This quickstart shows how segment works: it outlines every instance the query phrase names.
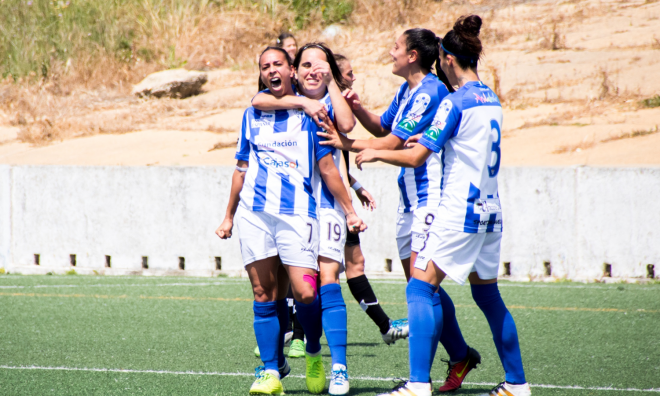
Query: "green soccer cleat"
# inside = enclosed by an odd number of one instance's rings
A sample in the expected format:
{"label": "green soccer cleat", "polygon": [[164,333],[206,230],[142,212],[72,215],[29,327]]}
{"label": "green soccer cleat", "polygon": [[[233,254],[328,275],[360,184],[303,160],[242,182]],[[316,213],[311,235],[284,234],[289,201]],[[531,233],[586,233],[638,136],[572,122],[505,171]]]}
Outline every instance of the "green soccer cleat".
{"label": "green soccer cleat", "polygon": [[255,375],[256,379],[252,385],[249,392],[252,395],[284,395],[283,387],[281,381],[277,377],[272,374],[264,372],[264,366],[260,366],[255,369]]}
{"label": "green soccer cleat", "polygon": [[306,384],[309,392],[313,394],[318,394],[324,391],[326,380],[324,368],[320,352],[317,356],[313,357],[305,353],[306,363]]}
{"label": "green soccer cleat", "polygon": [[300,358],[305,356],[305,345],[303,341],[301,340],[296,339],[291,342],[291,345],[288,353],[288,357],[291,358]]}

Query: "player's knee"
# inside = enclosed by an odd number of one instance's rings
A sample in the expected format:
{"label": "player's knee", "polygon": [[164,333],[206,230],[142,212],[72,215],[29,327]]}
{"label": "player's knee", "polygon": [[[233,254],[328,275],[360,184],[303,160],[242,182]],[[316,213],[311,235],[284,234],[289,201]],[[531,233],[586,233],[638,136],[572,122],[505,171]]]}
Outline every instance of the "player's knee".
{"label": "player's knee", "polygon": [[360,256],[360,257],[351,259],[346,261],[346,274],[347,278],[351,279],[364,274],[365,261],[364,257]]}
{"label": "player's knee", "polygon": [[302,282],[297,282],[297,284],[293,291],[294,297],[297,301],[305,304],[309,304],[313,302],[318,294],[317,287],[317,276],[315,273],[314,275],[304,274],[302,277]]}
{"label": "player's knee", "polygon": [[265,288],[260,285],[256,285],[258,286],[253,286],[253,293],[255,301],[260,302],[265,302],[274,301],[276,294],[275,290]]}

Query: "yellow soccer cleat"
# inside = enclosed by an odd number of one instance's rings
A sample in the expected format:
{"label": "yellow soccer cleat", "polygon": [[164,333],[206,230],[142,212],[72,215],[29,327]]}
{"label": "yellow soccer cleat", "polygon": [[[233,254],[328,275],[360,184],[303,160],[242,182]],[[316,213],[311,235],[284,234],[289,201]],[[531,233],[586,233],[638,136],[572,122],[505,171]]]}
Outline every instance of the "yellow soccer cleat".
{"label": "yellow soccer cleat", "polygon": [[313,394],[318,394],[324,391],[325,387],[326,381],[325,373],[323,363],[321,359],[321,355],[320,352],[317,356],[313,357],[307,354],[305,355],[306,361],[306,384],[309,392]]}
{"label": "yellow soccer cleat", "polygon": [[255,374],[256,378],[250,389],[249,393],[252,395],[284,395],[283,387],[281,382],[275,375],[265,372],[263,366],[260,366],[255,369]]}

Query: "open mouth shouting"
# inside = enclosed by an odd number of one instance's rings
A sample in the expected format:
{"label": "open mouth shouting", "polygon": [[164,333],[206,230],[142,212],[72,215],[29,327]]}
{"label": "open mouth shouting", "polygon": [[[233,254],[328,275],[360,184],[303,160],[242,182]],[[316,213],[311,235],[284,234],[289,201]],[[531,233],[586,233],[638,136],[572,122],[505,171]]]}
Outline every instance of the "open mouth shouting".
{"label": "open mouth shouting", "polygon": [[280,77],[271,77],[270,80],[270,84],[272,89],[278,90],[282,85],[282,81]]}

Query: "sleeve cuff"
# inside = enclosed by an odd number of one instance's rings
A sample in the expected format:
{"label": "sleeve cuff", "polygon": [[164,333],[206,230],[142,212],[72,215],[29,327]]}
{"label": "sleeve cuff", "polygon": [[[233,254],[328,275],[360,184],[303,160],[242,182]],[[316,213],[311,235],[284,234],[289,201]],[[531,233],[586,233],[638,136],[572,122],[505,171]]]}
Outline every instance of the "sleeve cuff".
{"label": "sleeve cuff", "polygon": [[396,128],[392,131],[392,135],[393,135],[405,141],[412,136],[411,134],[406,131],[401,130],[397,128]]}
{"label": "sleeve cuff", "polygon": [[428,149],[436,153],[439,153],[442,149],[442,147],[438,146],[425,136],[422,136],[418,143],[422,145]]}
{"label": "sleeve cuff", "polygon": [[238,160],[245,161],[249,161],[249,154],[247,155],[237,153],[235,156],[235,159]]}

